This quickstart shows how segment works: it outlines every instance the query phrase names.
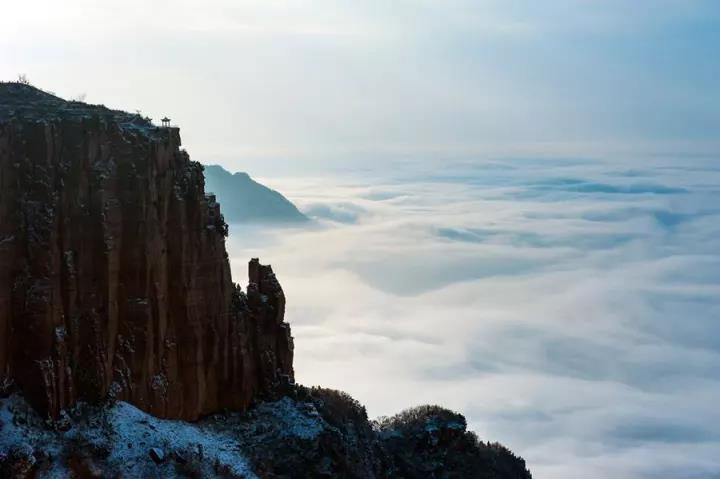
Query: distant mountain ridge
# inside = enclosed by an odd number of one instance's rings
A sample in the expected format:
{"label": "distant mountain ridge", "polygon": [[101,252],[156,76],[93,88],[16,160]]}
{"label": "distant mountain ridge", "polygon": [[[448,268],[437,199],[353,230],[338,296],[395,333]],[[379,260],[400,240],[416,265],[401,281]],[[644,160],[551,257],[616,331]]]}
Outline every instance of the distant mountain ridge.
{"label": "distant mountain ridge", "polygon": [[248,174],[243,172],[231,173],[219,165],[205,165],[205,180],[206,191],[215,195],[222,208],[225,219],[230,223],[245,223],[249,222],[264,223],[298,223],[308,221],[307,217],[300,212],[297,207],[280,193],[253,180]]}

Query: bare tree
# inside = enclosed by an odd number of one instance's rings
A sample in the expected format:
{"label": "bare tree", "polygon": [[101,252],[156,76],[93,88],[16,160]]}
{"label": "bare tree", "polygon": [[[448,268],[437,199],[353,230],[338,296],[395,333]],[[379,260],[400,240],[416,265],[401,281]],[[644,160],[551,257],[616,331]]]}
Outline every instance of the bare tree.
{"label": "bare tree", "polygon": [[80,93],[80,94],[76,96],[73,100],[73,101],[80,102],[85,102],[86,97],[86,93]]}
{"label": "bare tree", "polygon": [[27,77],[26,74],[20,74],[19,73],[17,82],[20,84],[26,85],[30,85],[30,82]]}

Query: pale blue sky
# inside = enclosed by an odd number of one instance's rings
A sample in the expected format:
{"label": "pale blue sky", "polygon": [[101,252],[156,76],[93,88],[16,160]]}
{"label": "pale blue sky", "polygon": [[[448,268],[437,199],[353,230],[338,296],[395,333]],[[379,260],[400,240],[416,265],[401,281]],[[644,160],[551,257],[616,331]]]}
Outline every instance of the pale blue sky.
{"label": "pale blue sky", "polygon": [[0,74],[7,80],[22,72],[38,85],[68,98],[86,92],[87,100],[125,109],[140,109],[156,118],[166,114],[182,126],[185,144],[196,159],[221,162],[237,169],[261,159],[266,165],[293,161],[358,159],[387,156],[558,155],[603,156],[649,154],[712,154],[719,151],[720,111],[720,3],[714,0],[594,1],[589,0],[515,1],[484,0],[416,1],[181,1],[29,1],[5,4],[0,21]]}

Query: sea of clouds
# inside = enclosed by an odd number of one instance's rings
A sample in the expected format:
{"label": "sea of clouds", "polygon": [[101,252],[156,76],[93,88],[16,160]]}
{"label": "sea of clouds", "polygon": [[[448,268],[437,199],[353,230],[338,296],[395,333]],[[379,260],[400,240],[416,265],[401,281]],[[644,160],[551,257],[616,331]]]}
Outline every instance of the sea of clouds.
{"label": "sea of clouds", "polygon": [[247,258],[255,255],[272,264],[288,295],[288,316],[296,341],[296,371],[298,382],[346,390],[367,406],[370,416],[389,415],[416,404],[435,403],[463,412],[482,439],[502,442],[527,460],[534,477],[541,479],[720,478],[720,162],[666,159],[640,163],[530,159],[397,165],[383,172],[367,171],[329,177],[267,178],[265,182],[285,194],[316,221],[306,229],[232,226],[229,243],[235,280],[244,283]]}

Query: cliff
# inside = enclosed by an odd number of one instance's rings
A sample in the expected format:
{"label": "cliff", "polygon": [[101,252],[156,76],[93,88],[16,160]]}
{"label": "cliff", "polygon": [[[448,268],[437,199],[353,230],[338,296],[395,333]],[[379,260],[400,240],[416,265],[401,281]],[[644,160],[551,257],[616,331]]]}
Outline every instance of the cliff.
{"label": "cliff", "polygon": [[309,220],[300,212],[297,207],[281,194],[255,181],[246,173],[239,172],[233,174],[218,165],[207,165],[205,169],[206,186],[208,191],[214,192],[223,205],[223,213],[229,223],[301,223]]}
{"label": "cliff", "polygon": [[177,128],[159,128],[138,115],[63,100],[23,84],[0,84],[0,477],[17,478],[57,477],[378,478],[398,479],[443,478],[530,479],[525,462],[500,445],[480,442],[461,415],[433,406],[412,409],[390,419],[370,421],[363,406],[342,392],[296,385],[293,376],[293,343],[289,326],[284,322],[285,296],[271,268],[251,259],[246,293],[232,282],[225,245],[227,226],[214,195],[206,194],[202,167],[181,150]]}
{"label": "cliff", "polygon": [[77,102],[67,102],[25,84],[0,83],[0,376],[0,382],[15,382],[24,396],[37,410],[56,418],[80,400],[98,400],[108,396],[126,401],[155,416],[192,420],[228,408],[241,410],[280,382],[292,382],[292,340],[289,327],[284,321],[284,294],[271,269],[252,260],[246,295],[232,281],[224,242],[227,229],[217,201],[205,193],[203,169],[182,150],[178,128],[159,128],[140,116]]}

